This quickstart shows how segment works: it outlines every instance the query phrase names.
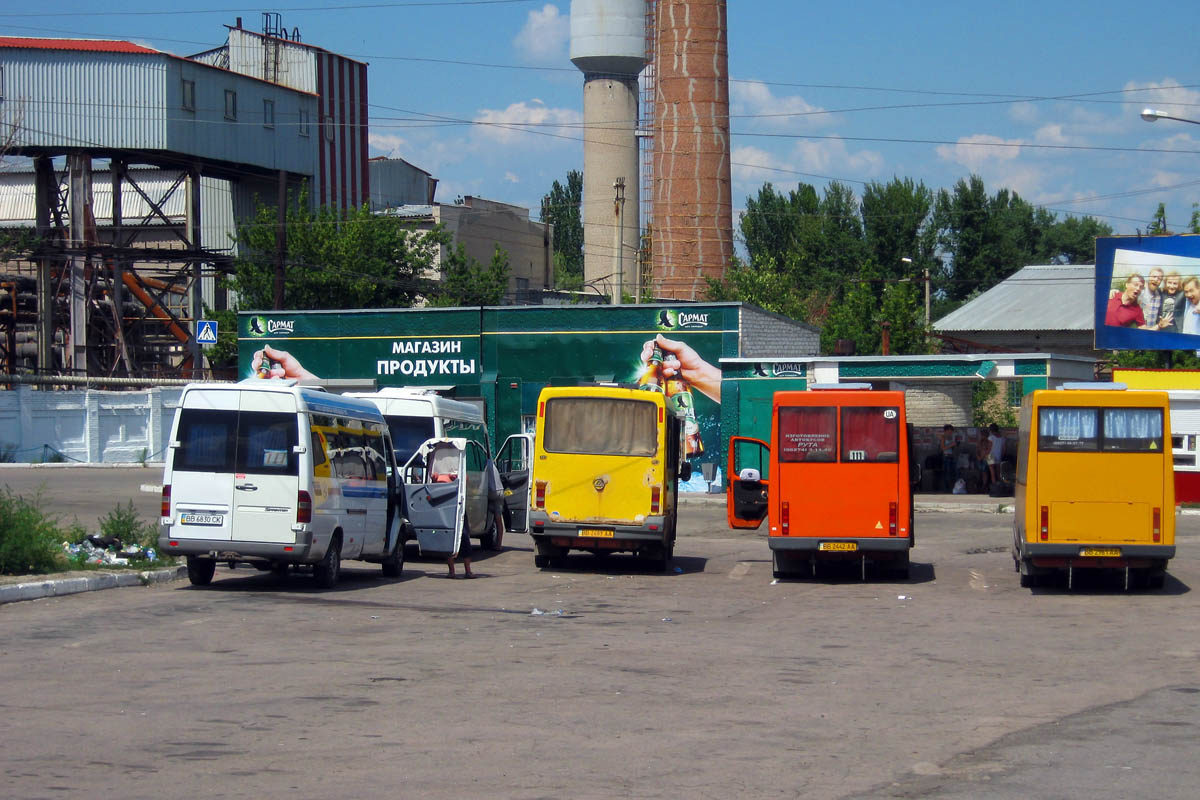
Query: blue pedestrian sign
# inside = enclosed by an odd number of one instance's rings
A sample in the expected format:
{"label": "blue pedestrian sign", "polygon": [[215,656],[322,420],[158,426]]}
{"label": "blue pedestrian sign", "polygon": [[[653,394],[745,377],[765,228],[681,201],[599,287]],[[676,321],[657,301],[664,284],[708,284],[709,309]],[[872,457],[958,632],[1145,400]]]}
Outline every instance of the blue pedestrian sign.
{"label": "blue pedestrian sign", "polygon": [[217,344],[218,322],[213,320],[199,320],[196,336],[197,342],[201,344]]}

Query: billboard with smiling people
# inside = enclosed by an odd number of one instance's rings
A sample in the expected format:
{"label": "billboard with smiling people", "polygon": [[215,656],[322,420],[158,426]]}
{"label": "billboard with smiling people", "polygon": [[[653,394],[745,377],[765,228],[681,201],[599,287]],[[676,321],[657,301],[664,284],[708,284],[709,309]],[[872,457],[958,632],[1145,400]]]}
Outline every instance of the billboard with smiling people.
{"label": "billboard with smiling people", "polygon": [[1200,350],[1200,235],[1141,237],[1104,237],[1096,240],[1095,345],[1096,349]]}

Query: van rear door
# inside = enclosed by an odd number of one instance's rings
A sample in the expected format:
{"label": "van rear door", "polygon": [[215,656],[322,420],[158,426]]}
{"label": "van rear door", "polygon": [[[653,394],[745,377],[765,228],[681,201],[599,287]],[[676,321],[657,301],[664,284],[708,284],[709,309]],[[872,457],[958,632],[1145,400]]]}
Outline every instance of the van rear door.
{"label": "van rear door", "polygon": [[509,436],[500,449],[496,462],[503,487],[507,530],[515,532],[527,532],[530,501],[530,469],[533,445],[533,434],[522,433]]}
{"label": "van rear door", "polygon": [[466,492],[466,441],[462,439],[432,439],[421,445],[409,460],[404,469],[405,481],[404,489],[410,522],[414,528],[421,553],[436,556],[457,555],[463,526],[465,522]]}
{"label": "van rear door", "polygon": [[175,432],[168,457],[171,468],[171,538],[228,541],[232,538],[233,518],[234,470],[239,410],[239,392],[224,390],[193,390],[185,393],[177,415]]}
{"label": "van rear door", "polygon": [[299,484],[299,420],[295,396],[287,393],[241,391],[233,489],[233,538],[238,541],[269,542],[293,542],[296,534],[292,527],[296,521]]}

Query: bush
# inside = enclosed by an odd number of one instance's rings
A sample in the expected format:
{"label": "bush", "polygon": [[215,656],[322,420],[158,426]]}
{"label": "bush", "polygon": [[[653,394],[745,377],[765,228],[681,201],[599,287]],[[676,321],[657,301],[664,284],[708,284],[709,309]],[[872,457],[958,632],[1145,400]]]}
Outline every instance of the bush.
{"label": "bush", "polygon": [[63,565],[61,542],[63,534],[56,524],[56,519],[45,514],[40,507],[40,493],[31,500],[16,495],[6,487],[0,493],[0,573],[11,574],[40,574],[62,569]]}
{"label": "bush", "polygon": [[99,520],[101,534],[106,537],[112,537],[120,540],[123,545],[135,544],[144,548],[152,548],[157,546],[157,526],[153,523],[142,523],[131,499],[124,505],[119,505]]}

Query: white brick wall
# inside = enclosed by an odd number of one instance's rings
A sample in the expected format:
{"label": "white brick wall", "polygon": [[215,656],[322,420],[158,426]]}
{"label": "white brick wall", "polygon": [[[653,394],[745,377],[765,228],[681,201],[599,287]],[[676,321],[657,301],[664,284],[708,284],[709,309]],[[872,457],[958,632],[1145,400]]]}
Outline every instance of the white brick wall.
{"label": "white brick wall", "polygon": [[918,427],[926,426],[939,428],[948,422],[957,428],[970,426],[972,418],[972,382],[948,382],[946,383],[923,383],[919,386],[905,385],[905,396],[907,421]]}

